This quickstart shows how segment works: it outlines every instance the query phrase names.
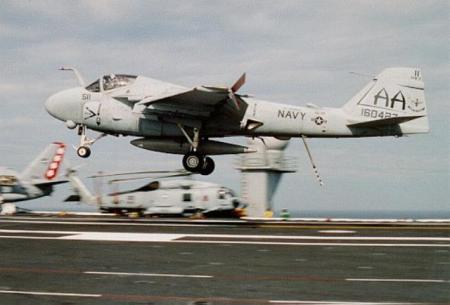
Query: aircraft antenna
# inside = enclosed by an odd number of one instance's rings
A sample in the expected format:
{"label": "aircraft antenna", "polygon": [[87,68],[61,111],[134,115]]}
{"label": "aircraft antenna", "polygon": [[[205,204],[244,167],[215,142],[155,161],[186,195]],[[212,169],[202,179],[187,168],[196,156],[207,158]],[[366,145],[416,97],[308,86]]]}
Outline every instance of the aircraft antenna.
{"label": "aircraft antenna", "polygon": [[310,161],[315,175],[318,182],[319,182],[320,186],[323,186],[324,184],[322,179],[321,178],[316,165],[315,164],[308,146],[306,140],[306,136],[302,135],[301,137],[308,155]]}
{"label": "aircraft antenna", "polygon": [[76,68],[72,67],[66,67],[62,66],[59,70],[64,71],[73,71],[81,87],[85,87],[86,85],[84,80],[81,74]]}

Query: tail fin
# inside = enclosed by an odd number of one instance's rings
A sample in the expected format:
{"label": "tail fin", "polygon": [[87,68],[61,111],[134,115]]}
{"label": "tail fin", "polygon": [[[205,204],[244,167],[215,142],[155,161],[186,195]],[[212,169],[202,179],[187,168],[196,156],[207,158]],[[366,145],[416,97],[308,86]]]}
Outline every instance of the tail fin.
{"label": "tail fin", "polygon": [[401,134],[424,133],[429,132],[429,127],[424,92],[424,85],[420,69],[410,68],[388,68],[383,71],[344,105],[342,109],[349,115],[350,121],[348,127],[377,127],[396,126]]}
{"label": "tail fin", "polygon": [[96,197],[92,195],[88,188],[86,186],[76,175],[76,171],[72,169],[68,169],[67,171],[67,175],[68,179],[72,186],[77,196],[80,200],[79,201],[90,204],[97,204],[98,202]]}
{"label": "tail fin", "polygon": [[55,142],[48,145],[44,151],[42,151],[40,155],[29,164],[21,174],[21,179],[28,181],[35,184],[56,182],[58,177],[59,171],[61,167],[63,160],[65,152],[65,143]]}

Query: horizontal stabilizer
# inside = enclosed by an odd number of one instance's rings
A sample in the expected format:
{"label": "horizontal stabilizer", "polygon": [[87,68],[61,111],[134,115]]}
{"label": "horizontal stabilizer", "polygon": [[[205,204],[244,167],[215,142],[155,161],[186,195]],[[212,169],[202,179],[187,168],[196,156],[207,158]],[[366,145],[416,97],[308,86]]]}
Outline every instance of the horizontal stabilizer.
{"label": "horizontal stabilizer", "polygon": [[354,123],[347,124],[348,127],[377,127],[388,126],[397,125],[401,123],[407,122],[418,118],[424,117],[424,115],[419,115],[415,116],[404,116],[387,118],[375,120],[366,121]]}
{"label": "horizontal stabilizer", "polygon": [[78,195],[74,194],[69,196],[63,201],[66,202],[79,202],[81,201],[81,197]]}
{"label": "horizontal stabilizer", "polygon": [[52,186],[54,185],[66,183],[69,181],[67,180],[62,180],[50,181],[38,180],[40,181],[33,180],[33,184],[38,187]]}

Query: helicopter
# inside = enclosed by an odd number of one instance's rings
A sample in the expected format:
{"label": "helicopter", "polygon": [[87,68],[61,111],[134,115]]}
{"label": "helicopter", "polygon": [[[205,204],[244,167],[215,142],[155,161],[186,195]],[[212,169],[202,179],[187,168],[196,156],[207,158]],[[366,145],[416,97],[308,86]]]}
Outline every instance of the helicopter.
{"label": "helicopter", "polygon": [[[70,167],[67,171],[67,177],[76,194],[68,197],[65,201],[79,201],[90,204],[97,205],[100,211],[106,213],[113,213],[121,215],[129,215],[136,214],[140,216],[189,216],[212,217],[237,217],[241,216],[246,205],[231,189],[215,183],[185,179],[167,179],[179,177],[190,177],[191,173],[184,170],[164,171],[145,171],[114,173],[110,174],[100,173],[88,178],[103,179],[107,178],[111,191],[105,194],[101,190],[102,183],[97,183],[95,196],[77,175],[77,171]],[[149,178],[153,179],[140,187],[124,190],[119,190],[119,184]]]}

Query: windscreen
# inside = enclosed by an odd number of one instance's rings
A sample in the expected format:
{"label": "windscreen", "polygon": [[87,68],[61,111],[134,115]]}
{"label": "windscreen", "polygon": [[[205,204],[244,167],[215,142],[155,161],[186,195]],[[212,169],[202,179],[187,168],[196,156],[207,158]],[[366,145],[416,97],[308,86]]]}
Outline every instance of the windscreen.
{"label": "windscreen", "polygon": [[[118,74],[111,74],[103,76],[102,80],[103,84],[103,90],[107,91],[110,90],[121,87],[129,85],[133,83],[137,77],[137,76],[132,75]],[[87,90],[91,92],[99,92],[100,90],[100,79],[98,79],[86,87],[86,91]]]}
{"label": "windscreen", "polygon": [[105,91],[129,85],[135,81],[136,77],[137,76],[129,75],[125,75],[121,74],[117,75],[113,74],[109,74],[111,75],[105,75],[103,78],[103,87]]}

